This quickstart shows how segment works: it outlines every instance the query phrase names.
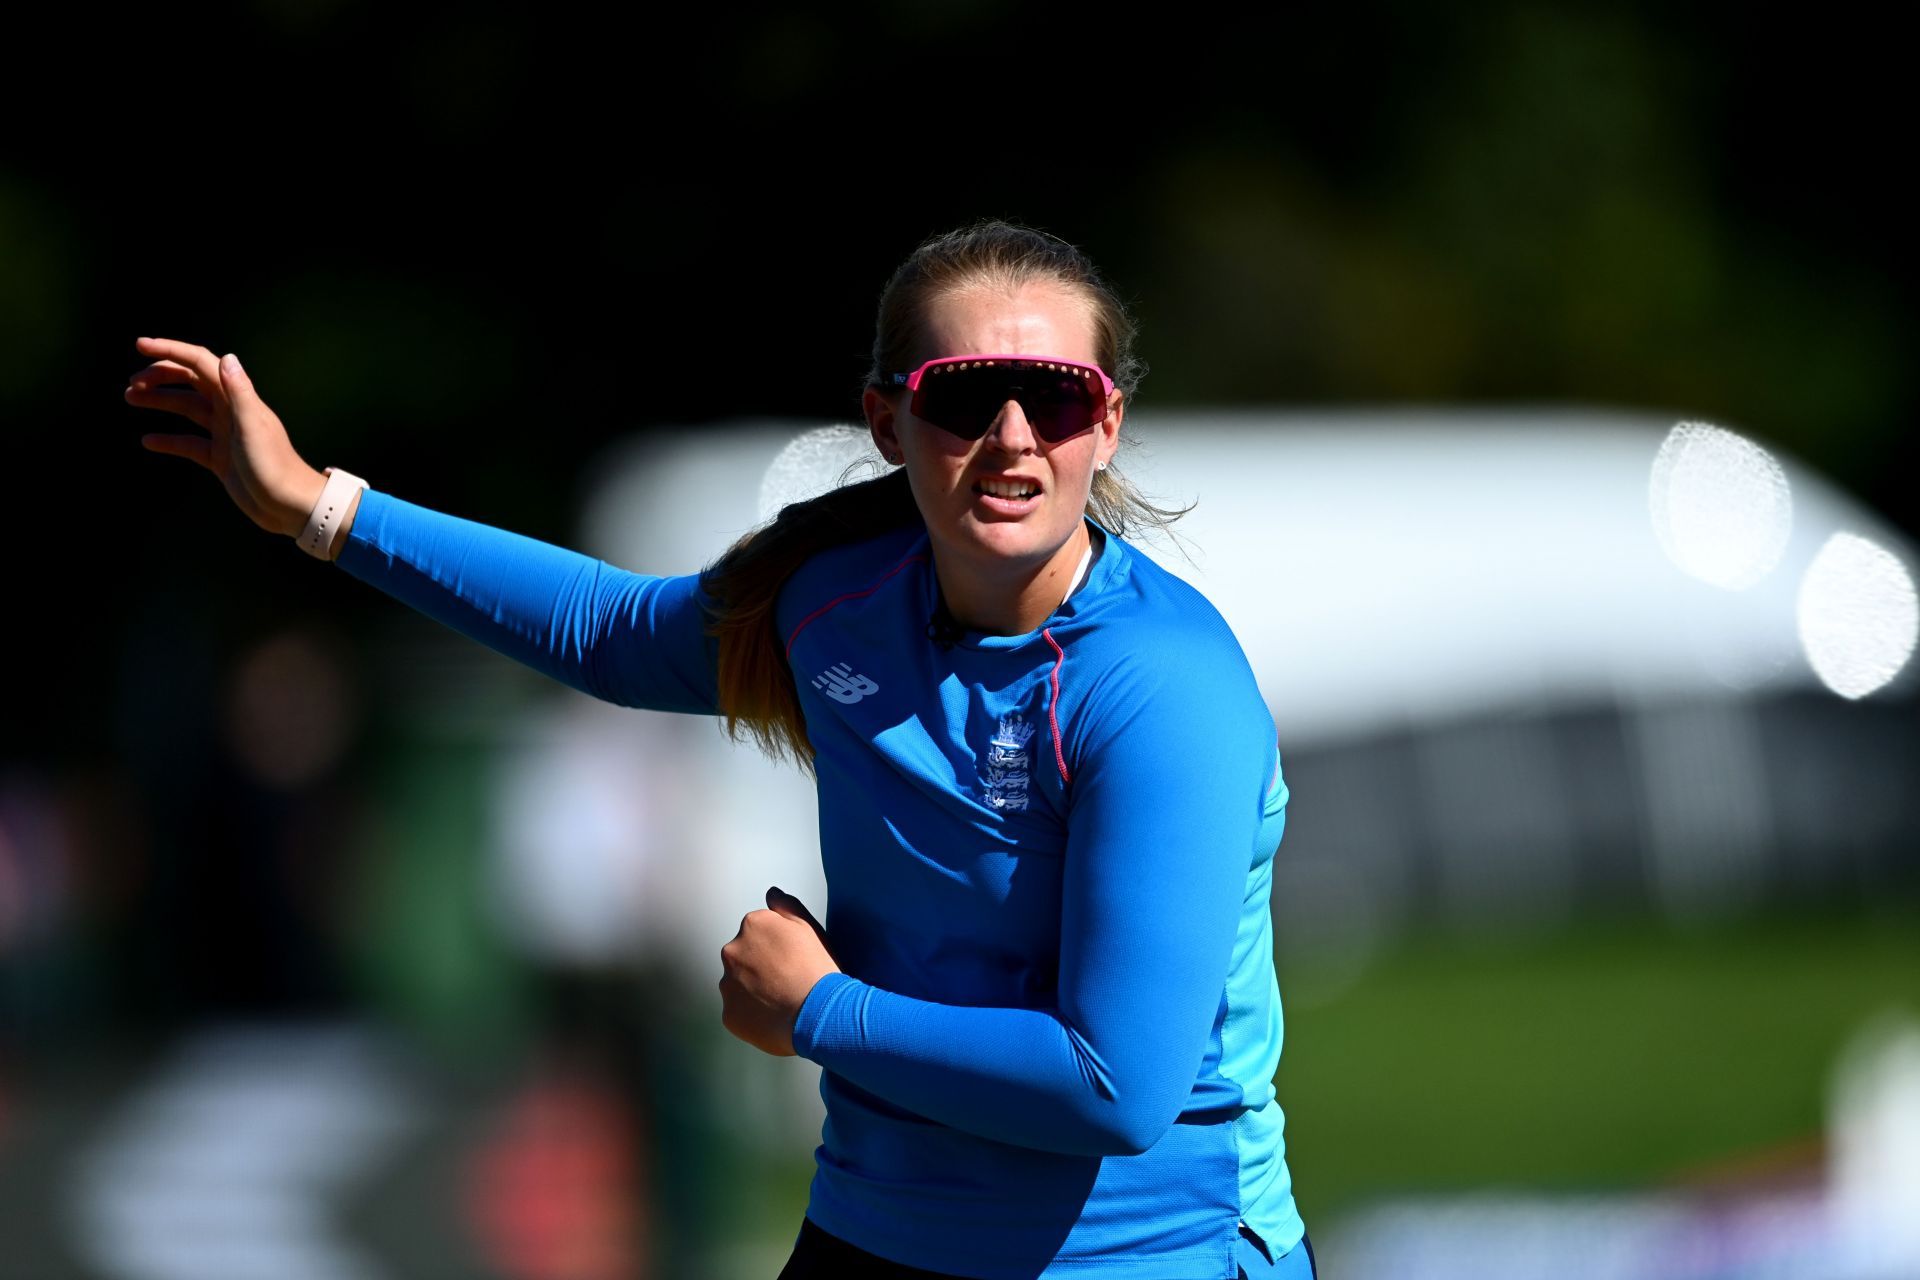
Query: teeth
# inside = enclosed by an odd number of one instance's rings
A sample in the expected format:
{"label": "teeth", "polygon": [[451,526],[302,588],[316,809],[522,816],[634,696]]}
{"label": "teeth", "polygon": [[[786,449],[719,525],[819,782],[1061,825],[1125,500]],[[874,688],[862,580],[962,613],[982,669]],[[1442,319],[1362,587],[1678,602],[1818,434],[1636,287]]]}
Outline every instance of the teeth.
{"label": "teeth", "polygon": [[984,493],[1005,498],[1022,498],[1034,495],[1038,492],[1037,486],[1027,482],[1010,482],[991,480],[982,480],[977,487]]}

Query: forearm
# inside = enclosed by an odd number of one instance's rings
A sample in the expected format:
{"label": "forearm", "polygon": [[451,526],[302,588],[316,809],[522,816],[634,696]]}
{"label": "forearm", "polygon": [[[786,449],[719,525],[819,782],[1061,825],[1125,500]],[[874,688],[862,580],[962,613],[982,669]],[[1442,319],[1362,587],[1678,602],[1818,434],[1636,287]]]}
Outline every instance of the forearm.
{"label": "forearm", "polygon": [[943,1005],[888,992],[839,973],[821,979],[803,1004],[793,1032],[796,1052],[868,1091],[930,1119],[1002,1142],[1071,1154],[1129,1154],[1147,1149],[1176,1118],[1196,1063],[1155,1063],[1117,1048],[1103,1053],[1059,1016],[1043,1010]]}
{"label": "forearm", "polygon": [[712,642],[704,633],[704,614],[692,578],[664,578],[627,572],[599,560],[537,540],[424,508],[370,488],[357,495],[335,559],[342,569],[482,644],[590,695],[627,706],[712,714],[717,705]]}

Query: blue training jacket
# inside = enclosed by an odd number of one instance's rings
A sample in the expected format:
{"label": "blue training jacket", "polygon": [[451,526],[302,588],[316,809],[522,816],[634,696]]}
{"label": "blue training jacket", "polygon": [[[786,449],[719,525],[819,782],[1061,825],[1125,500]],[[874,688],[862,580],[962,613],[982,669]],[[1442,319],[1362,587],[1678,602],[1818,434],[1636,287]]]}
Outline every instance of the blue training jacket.
{"label": "blue training jacket", "polygon": [[[815,984],[793,1029],[796,1052],[820,1065],[827,1112],[807,1214],[822,1228],[872,1253],[920,1268],[990,1280],[1088,1275],[1176,1280],[1230,1278],[1243,1221],[1280,1255],[1301,1239],[1272,1083],[1283,1038],[1269,912],[1272,864],[1288,801],[1271,718],[1237,639],[1204,596],[1089,519],[1097,553],[1083,582],[1036,632],[1013,637],[967,632],[948,648],[927,637],[938,596],[926,531],[917,525],[814,555],[785,585],[775,607],[815,754],[829,936],[843,971]],[[717,714],[716,659],[697,576],[648,576],[367,489],[338,564],[346,571],[504,654],[603,700],[656,710]]]}

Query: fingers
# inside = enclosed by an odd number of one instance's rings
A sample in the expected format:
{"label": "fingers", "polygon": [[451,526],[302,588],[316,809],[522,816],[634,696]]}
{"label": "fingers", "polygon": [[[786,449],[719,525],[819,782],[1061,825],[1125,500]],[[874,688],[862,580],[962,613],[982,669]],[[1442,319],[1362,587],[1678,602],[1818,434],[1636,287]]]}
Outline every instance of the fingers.
{"label": "fingers", "polygon": [[142,353],[177,363],[196,373],[200,379],[219,385],[218,359],[209,349],[194,344],[160,338],[140,337],[136,342],[136,349]]}
{"label": "fingers", "polygon": [[223,396],[217,361],[212,352],[201,346],[167,339],[143,337],[136,340],[137,351],[159,357],[154,363],[132,375],[125,395],[128,404],[172,412],[188,418],[206,430],[216,433],[223,428],[222,409],[205,392]]}
{"label": "fingers", "polygon": [[188,418],[209,431],[213,429],[215,410],[205,396],[187,387],[148,387],[137,382],[128,386],[125,395],[126,401],[134,406],[172,412]]}
{"label": "fingers", "polygon": [[171,360],[158,360],[132,376],[131,383],[141,385],[164,385],[182,383],[197,384],[200,380],[199,374],[191,368]]}
{"label": "fingers", "polygon": [[214,470],[211,458],[211,442],[208,438],[191,436],[150,434],[142,437],[142,444],[150,451],[184,457],[209,470]]}

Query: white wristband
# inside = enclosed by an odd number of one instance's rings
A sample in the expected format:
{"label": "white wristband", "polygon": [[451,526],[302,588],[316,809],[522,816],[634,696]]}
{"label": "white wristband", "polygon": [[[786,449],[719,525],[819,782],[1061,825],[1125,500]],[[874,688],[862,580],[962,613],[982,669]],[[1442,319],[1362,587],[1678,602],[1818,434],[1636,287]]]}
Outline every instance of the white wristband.
{"label": "white wristband", "polygon": [[338,468],[325,468],[327,482],[307,521],[305,528],[298,540],[301,548],[309,554],[324,560],[332,560],[332,546],[355,494],[369,486],[367,482]]}

